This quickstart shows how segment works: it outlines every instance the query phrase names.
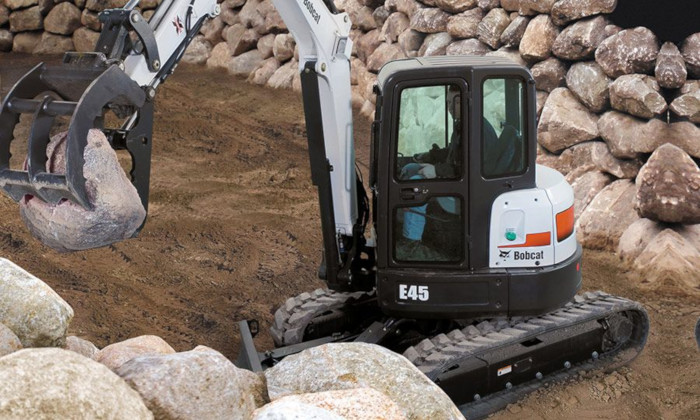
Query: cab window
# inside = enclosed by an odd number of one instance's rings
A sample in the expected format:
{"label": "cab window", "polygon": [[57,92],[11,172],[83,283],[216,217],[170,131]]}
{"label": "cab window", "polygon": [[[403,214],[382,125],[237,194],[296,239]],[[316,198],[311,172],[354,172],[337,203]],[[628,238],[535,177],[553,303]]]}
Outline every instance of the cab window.
{"label": "cab window", "polygon": [[482,131],[481,135],[482,143],[482,173],[485,178],[496,178],[519,174],[525,171],[527,147],[525,135],[526,131],[525,119],[526,115],[525,104],[525,97],[526,93],[523,80],[515,78],[491,78],[484,81],[482,87]]}

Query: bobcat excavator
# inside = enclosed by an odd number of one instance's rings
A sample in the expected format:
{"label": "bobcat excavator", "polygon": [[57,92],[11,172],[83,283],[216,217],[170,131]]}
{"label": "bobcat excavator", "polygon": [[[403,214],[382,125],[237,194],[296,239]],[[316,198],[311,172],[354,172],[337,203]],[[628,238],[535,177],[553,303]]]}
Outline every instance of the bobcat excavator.
{"label": "bobcat excavator", "polygon": [[[401,353],[441,387],[469,418],[487,415],[551,380],[564,378],[579,369],[616,367],[634,360],[645,344],[649,327],[648,315],[638,303],[600,292],[575,295],[581,286],[581,248],[575,237],[572,189],[559,172],[536,164],[535,82],[528,70],[503,58],[460,56],[410,58],[387,63],[376,77],[376,116],[372,124],[368,196],[355,163],[350,85],[351,23],[346,13],[339,13],[331,0],[272,0],[297,42],[312,180],[318,189],[324,249],[319,274],[329,287],[288,299],[276,313],[271,332],[278,349],[258,353],[251,339],[259,328],[256,321],[240,321],[242,348],[237,364],[257,371],[271,366],[286,356],[323,343],[356,341],[375,343]],[[89,208],[82,167],[88,129],[102,128],[114,149],[128,149],[132,158],[131,178],[145,207],[148,201],[153,105],[156,89],[171,73],[205,20],[220,13],[216,0],[164,0],[148,23],[135,8],[139,0],[132,0],[124,8],[106,10],[99,16],[104,25],[94,53],[67,53],[59,66],[38,65],[17,82],[2,103],[0,115],[0,187],[16,201],[28,193],[54,203],[66,199]],[[46,172],[46,148],[55,118],[69,115],[65,176]],[[28,144],[26,170],[10,168],[10,144],[21,113],[34,114]],[[123,122],[115,128],[106,128],[107,114]]]}

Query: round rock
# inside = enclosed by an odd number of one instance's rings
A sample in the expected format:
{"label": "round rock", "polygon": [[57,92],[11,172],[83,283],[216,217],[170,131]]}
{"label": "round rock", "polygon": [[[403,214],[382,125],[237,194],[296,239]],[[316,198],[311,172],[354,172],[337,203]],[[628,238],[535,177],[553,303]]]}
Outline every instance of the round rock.
{"label": "round rock", "polygon": [[609,77],[616,78],[625,74],[639,73],[650,74],[654,69],[659,49],[658,40],[654,33],[645,27],[639,27],[632,29],[626,29],[604,40],[597,49],[595,53],[595,59]]}

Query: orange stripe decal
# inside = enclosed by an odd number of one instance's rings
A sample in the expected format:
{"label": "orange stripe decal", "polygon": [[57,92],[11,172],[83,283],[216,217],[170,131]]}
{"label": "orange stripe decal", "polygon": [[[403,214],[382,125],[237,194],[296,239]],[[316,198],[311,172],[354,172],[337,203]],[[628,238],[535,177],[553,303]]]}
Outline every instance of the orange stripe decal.
{"label": "orange stripe decal", "polygon": [[532,247],[536,247],[547,246],[551,244],[551,232],[541,232],[543,233],[527,234],[526,237],[526,242],[522,244],[516,245],[509,245],[499,246],[499,248],[513,248]]}

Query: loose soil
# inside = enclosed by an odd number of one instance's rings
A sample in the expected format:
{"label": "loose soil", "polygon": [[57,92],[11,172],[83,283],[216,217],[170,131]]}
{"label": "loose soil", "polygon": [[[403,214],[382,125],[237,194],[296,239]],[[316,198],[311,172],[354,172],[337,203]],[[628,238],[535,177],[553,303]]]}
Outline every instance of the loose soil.
{"label": "loose soil", "polygon": [[[272,342],[267,333],[275,310],[286,298],[324,286],[315,276],[322,244],[316,192],[310,181],[302,106],[299,93],[258,88],[221,72],[183,64],[159,90],[156,106],[149,217],[139,237],[106,248],[62,255],[42,245],[28,233],[20,219],[17,204],[0,194],[0,253],[51,285],[76,310],[70,333],[90,340],[100,347],[138,335],[153,334],[161,336],[180,352],[201,344],[210,346],[235,359],[239,348],[236,321],[258,318],[262,332],[255,341],[259,349],[271,348]],[[616,256],[607,253],[587,251],[584,255],[584,290],[603,290],[642,302],[650,313],[652,326],[647,348],[631,365],[613,373],[579,371],[571,381],[546,387],[494,416],[499,419],[530,418],[641,418],[700,418],[700,356],[692,332],[700,311],[700,296],[688,294],[670,282],[652,291],[637,287],[643,279],[639,274],[625,272]],[[40,60],[36,57],[0,54],[0,92],[4,95],[18,77]],[[368,161],[369,122],[357,117],[355,126],[359,164],[366,169]]]}

